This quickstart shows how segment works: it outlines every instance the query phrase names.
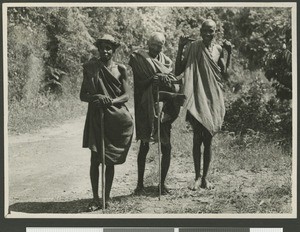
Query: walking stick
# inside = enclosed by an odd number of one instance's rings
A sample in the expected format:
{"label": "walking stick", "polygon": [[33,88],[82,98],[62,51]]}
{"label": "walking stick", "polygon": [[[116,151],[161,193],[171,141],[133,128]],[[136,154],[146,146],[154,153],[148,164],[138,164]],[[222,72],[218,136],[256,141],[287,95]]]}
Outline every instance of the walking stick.
{"label": "walking stick", "polygon": [[161,145],[160,128],[160,122],[161,114],[159,102],[159,83],[157,86],[157,106],[158,104],[157,122],[158,126],[157,124],[158,129],[157,127],[158,139],[158,148],[159,164],[159,201],[161,197],[161,192],[162,188],[161,183]]}
{"label": "walking stick", "polygon": [[100,108],[100,114],[101,132],[101,151],[102,163],[101,167],[102,171],[102,205],[104,211],[106,207],[105,204],[105,187],[106,183],[105,182],[105,151],[104,134],[104,115],[103,108]]}

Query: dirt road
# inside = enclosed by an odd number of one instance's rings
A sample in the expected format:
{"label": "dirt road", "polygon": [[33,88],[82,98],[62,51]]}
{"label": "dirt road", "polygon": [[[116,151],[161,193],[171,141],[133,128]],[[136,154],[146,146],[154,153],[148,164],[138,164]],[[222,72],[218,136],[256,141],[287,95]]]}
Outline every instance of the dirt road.
{"label": "dirt road", "polygon": [[[9,168],[8,172],[9,180],[9,204],[14,206],[18,202],[41,202],[67,202],[91,198],[92,196],[89,178],[89,174],[90,150],[82,148],[82,136],[85,117],[70,120],[62,125],[52,128],[46,128],[35,134],[26,134],[15,136],[9,136]],[[125,164],[116,166],[116,172],[114,185],[112,193],[112,198],[116,195],[129,195],[135,187],[136,181],[136,153],[137,143],[133,141],[132,146]]]}
{"label": "dirt road", "polygon": [[[172,191],[171,195],[165,196],[159,201],[157,197],[157,175],[158,167],[157,160],[156,145],[151,145],[147,161],[145,176],[145,186],[147,186],[147,194],[142,196],[131,196],[136,185],[137,175],[137,169],[136,160],[138,144],[134,139],[125,164],[116,166],[114,181],[111,194],[113,200],[108,213],[117,214],[159,214],[163,213],[174,214],[182,213],[186,214],[196,214],[215,213],[219,214],[262,213],[291,213],[291,195],[290,164],[289,157],[282,157],[284,166],[280,169],[266,166],[270,162],[263,163],[254,170],[246,168],[240,169],[235,168],[235,152],[224,152],[222,145],[213,149],[216,156],[211,168],[210,177],[215,185],[215,190],[206,190],[192,191],[188,189],[189,182],[193,179],[193,161],[190,153],[192,137],[190,133],[184,129],[184,117],[180,117],[172,129],[173,141],[173,148],[171,165],[167,179],[167,183]],[[82,148],[82,135],[85,118],[81,117],[50,128],[46,128],[34,134],[26,134],[15,136],[9,136],[8,156],[9,198],[9,204],[11,212],[33,213],[70,214],[102,214],[101,210],[92,213],[87,211],[87,206],[92,196],[89,174],[90,150]],[[257,165],[257,153],[253,155],[243,162]],[[225,140],[220,136],[219,141]],[[223,165],[227,163],[233,165]]]}

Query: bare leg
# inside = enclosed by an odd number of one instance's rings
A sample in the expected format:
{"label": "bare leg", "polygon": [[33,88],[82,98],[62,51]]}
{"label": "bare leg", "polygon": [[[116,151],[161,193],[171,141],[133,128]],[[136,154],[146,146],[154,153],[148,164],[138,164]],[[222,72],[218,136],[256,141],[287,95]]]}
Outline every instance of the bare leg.
{"label": "bare leg", "polygon": [[98,191],[99,185],[99,169],[100,161],[99,157],[97,153],[92,151],[91,154],[90,174],[90,177],[93,195],[93,199],[91,203],[89,205],[89,209],[90,211],[94,211],[100,208],[100,203]]}
{"label": "bare leg", "polygon": [[143,184],[145,168],[146,158],[147,155],[149,150],[149,143],[147,142],[143,142],[141,141],[139,150],[137,162],[138,166],[138,179],[137,188],[136,188],[134,193],[137,194],[137,195],[142,193],[143,190],[144,192],[144,184]]}
{"label": "bare leg", "polygon": [[195,176],[195,180],[199,179],[201,177],[200,173],[201,159],[201,153],[202,137],[200,133],[196,131],[195,131],[193,135],[193,158],[194,162]]}
{"label": "bare leg", "polygon": [[200,186],[200,181],[201,177],[200,173],[201,161],[201,151],[202,139],[203,141],[202,135],[200,131],[194,129],[193,138],[193,157],[195,173],[195,181],[192,187],[192,190],[197,190]]}
{"label": "bare leg", "polygon": [[161,176],[161,178],[162,194],[164,195],[168,193],[169,193],[169,191],[165,185],[165,180],[170,166],[171,152],[171,144],[170,143],[166,144],[161,144],[162,156]]}
{"label": "bare leg", "polygon": [[114,165],[110,165],[112,166],[106,166],[105,177],[106,184],[105,185],[105,196],[106,202],[109,201],[110,197],[110,194],[113,181],[115,168],[114,169]]}
{"label": "bare leg", "polygon": [[99,169],[100,161],[97,153],[92,151],[91,157],[90,174],[91,186],[92,184],[93,199],[98,200],[99,200],[98,190],[99,184]]}
{"label": "bare leg", "polygon": [[211,135],[207,130],[204,135],[205,136],[204,141],[204,156],[203,171],[203,175],[201,184],[201,188],[205,188],[210,189],[212,188],[212,185],[208,182],[206,178],[208,173],[212,156],[212,151],[211,149],[212,137]]}

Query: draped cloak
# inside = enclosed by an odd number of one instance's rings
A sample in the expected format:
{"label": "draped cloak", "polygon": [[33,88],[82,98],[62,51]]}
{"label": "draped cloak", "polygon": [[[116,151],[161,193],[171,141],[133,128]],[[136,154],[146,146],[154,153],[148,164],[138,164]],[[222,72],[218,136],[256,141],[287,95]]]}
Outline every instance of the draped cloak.
{"label": "draped cloak", "polygon": [[[105,164],[110,165],[121,164],[125,162],[132,140],[133,130],[133,119],[124,103],[118,104],[103,108],[104,116],[104,133],[105,155]],[[84,65],[84,77],[82,85],[83,91],[91,95],[100,94],[108,96],[113,99],[123,94],[122,84],[98,59],[93,59]],[[100,122],[100,108],[95,106],[91,101],[88,105],[88,109],[85,123],[83,139],[83,147],[88,148],[92,151],[97,152],[101,151],[101,127],[103,126]],[[103,159],[99,153],[101,163]]]}
{"label": "draped cloak", "polygon": [[[172,63],[171,59],[161,52],[156,59],[151,58],[146,51],[140,50],[133,53],[130,57],[129,65],[132,67],[134,79],[134,93],[135,113],[135,117],[136,139],[141,140],[147,142],[154,140],[158,136],[153,134],[156,129],[155,110],[155,104],[156,98],[155,94],[154,94],[156,90],[149,79],[157,73],[170,74],[172,70]],[[175,120],[174,116],[170,121],[161,123],[161,143],[170,143],[170,135],[171,123]],[[162,111],[166,113],[171,108],[169,102],[164,105],[167,107],[163,107]]]}
{"label": "draped cloak", "polygon": [[184,84],[183,91],[186,96],[186,100],[184,108],[213,135],[221,129],[225,114],[225,107],[223,93],[221,87],[221,72],[220,68],[214,60],[213,60],[211,55],[201,40],[198,40],[193,42],[188,46],[184,56],[187,62],[184,74]]}

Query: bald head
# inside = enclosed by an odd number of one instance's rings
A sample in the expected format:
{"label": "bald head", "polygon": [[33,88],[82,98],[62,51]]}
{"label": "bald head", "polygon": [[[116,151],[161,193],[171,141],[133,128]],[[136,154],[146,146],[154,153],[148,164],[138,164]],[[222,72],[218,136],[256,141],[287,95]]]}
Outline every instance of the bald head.
{"label": "bald head", "polygon": [[162,50],[163,47],[165,43],[165,35],[164,37],[163,33],[158,32],[154,32],[150,37],[148,41],[148,46],[149,50],[148,54],[149,52],[150,57],[154,58],[158,56],[158,55]]}
{"label": "bald head", "polygon": [[215,29],[216,29],[216,25],[215,21],[212,20],[212,19],[209,19],[205,20],[202,24],[201,28],[206,27],[211,27]]}
{"label": "bald head", "polygon": [[202,24],[200,31],[204,44],[208,46],[212,41],[215,35],[216,27],[216,23],[212,20],[210,19],[206,19]]}
{"label": "bald head", "polygon": [[165,41],[165,37],[163,33],[158,32],[154,32],[150,37],[148,41],[148,44],[157,44],[164,45]]}

